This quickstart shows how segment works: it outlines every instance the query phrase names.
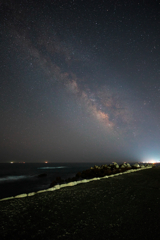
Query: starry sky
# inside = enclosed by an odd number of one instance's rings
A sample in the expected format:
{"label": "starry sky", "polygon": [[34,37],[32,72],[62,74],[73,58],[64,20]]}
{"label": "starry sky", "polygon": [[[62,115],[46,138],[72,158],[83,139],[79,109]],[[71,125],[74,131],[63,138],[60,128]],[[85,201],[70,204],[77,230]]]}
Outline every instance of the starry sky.
{"label": "starry sky", "polygon": [[0,2],[0,146],[0,162],[15,161],[38,162],[42,161],[57,162],[79,162],[132,161],[145,161],[151,159],[160,159],[160,2],[155,0],[150,1],[144,0],[137,1],[121,0],[51,0],[6,0]]}

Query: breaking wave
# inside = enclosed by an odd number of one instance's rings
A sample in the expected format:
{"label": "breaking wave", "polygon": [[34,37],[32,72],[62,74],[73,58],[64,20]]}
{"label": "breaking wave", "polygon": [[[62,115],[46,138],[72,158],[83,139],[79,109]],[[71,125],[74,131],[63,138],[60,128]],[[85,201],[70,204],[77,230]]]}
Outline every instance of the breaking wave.
{"label": "breaking wave", "polygon": [[57,167],[41,167],[36,169],[53,169],[62,168],[66,168],[66,166],[61,166]]}

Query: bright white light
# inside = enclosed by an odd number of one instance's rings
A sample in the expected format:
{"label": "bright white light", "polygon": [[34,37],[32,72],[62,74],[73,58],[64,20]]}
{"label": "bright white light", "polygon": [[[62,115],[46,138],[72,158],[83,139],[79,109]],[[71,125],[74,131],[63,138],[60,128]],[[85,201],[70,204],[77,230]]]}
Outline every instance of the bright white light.
{"label": "bright white light", "polygon": [[160,163],[160,160],[151,159],[149,160],[143,161],[143,163],[154,163],[152,164],[156,163]]}

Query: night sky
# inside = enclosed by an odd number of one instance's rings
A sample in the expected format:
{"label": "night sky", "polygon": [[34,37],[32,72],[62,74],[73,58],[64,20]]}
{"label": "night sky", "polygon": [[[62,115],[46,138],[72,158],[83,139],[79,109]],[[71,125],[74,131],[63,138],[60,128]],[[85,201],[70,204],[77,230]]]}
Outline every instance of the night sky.
{"label": "night sky", "polygon": [[151,159],[160,160],[160,2],[155,0],[148,1],[144,0],[137,1],[123,0],[98,1],[88,0],[44,0],[5,0],[0,2],[0,162],[18,161],[35,162],[45,161],[54,162],[82,162],[133,161],[147,161]]}

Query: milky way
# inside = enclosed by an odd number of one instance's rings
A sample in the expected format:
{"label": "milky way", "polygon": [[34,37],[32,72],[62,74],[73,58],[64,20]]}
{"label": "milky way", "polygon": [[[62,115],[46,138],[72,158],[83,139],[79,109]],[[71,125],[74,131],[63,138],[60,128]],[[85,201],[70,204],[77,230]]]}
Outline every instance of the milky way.
{"label": "milky way", "polygon": [[[29,144],[34,138],[35,148],[38,152],[38,143],[41,138],[43,147],[49,143],[50,147],[48,149],[50,159],[52,158],[51,141],[55,147],[56,157],[63,148],[66,155],[73,150],[74,156],[80,154],[84,148],[89,160],[92,149],[96,149],[97,154],[102,153],[103,157],[122,157],[144,158],[145,154],[145,149],[150,147],[150,156],[157,147],[159,139],[159,104],[158,60],[156,51],[160,50],[152,24],[155,20],[149,12],[149,5],[141,4],[141,9],[145,8],[148,18],[146,20],[149,25],[142,21],[140,11],[134,16],[129,4],[119,3],[114,4],[110,3],[93,3],[89,6],[83,2],[79,5],[77,1],[71,1],[67,4],[64,0],[53,4],[49,0],[45,3],[36,1],[31,4],[6,1],[1,4],[1,32],[2,46],[1,55],[3,55],[1,66],[3,70],[2,101],[4,102],[4,96],[8,99],[14,98],[11,104],[11,110],[15,109],[14,114],[8,116],[8,107],[4,104],[3,123],[6,118],[14,120],[17,110],[17,118],[21,124],[27,110],[29,115],[33,115],[33,122],[37,122],[38,139],[32,136],[33,123],[26,122],[26,130],[19,129],[19,137],[15,136],[17,131],[11,125],[10,121],[5,125],[6,133],[1,141],[6,149],[8,140],[10,145],[20,147],[18,141],[23,143],[23,149],[30,149]],[[34,106],[35,112],[28,110],[29,105],[24,104],[22,112],[18,111],[20,103],[13,105],[17,98],[23,101],[28,100],[33,91],[40,96],[38,101],[35,97],[31,97],[32,102],[36,101],[36,105],[32,105],[31,110]],[[28,76],[28,83],[19,79],[23,78],[25,71]],[[68,145],[66,138],[78,143]],[[23,89],[29,89],[29,95],[22,94]],[[158,9],[154,8],[153,15],[156,19]],[[13,132],[16,140],[12,142],[11,132]],[[49,103],[40,103],[44,97]],[[26,131],[26,137],[21,137],[23,131]],[[35,90],[34,85],[39,86],[40,90]],[[132,9],[138,9],[136,2]],[[8,88],[12,89],[12,93],[7,92]],[[43,118],[48,119],[41,125],[40,121],[44,122]],[[136,19],[134,24],[128,22]],[[17,92],[16,98],[11,97]],[[3,53],[3,47],[8,50]],[[131,18],[126,11],[130,11]],[[56,127],[61,121],[61,126]],[[158,150],[154,156],[158,156]],[[46,132],[49,132],[48,139]],[[149,54],[154,54],[152,58]],[[45,110],[49,113],[44,114]],[[12,80],[6,80],[12,77]],[[47,146],[44,151],[47,152]],[[4,83],[8,81],[8,85]]]}
{"label": "milky way", "polygon": [[[125,127],[132,122],[131,112],[126,107],[121,95],[123,94],[121,90],[115,90],[106,86],[106,85],[98,87],[98,89],[84,88],[87,81],[87,77],[83,78],[83,82],[81,85],[82,79],[78,78],[77,74],[72,71],[74,63],[79,61],[81,66],[81,60],[74,58],[70,49],[68,49],[61,44],[60,40],[56,39],[55,35],[51,36],[38,36],[35,40],[37,46],[34,46],[31,40],[26,36],[30,36],[28,32],[22,35],[17,31],[13,31],[17,45],[21,47],[24,52],[28,53],[30,58],[43,69],[48,79],[53,82],[59,82],[64,85],[69,91],[77,96],[79,100],[83,100],[89,112],[100,121],[101,124],[104,124],[107,129],[111,130],[116,134],[118,126],[118,120],[121,126],[125,125]],[[44,54],[41,49],[46,49]],[[57,63],[59,58],[59,66]]]}

